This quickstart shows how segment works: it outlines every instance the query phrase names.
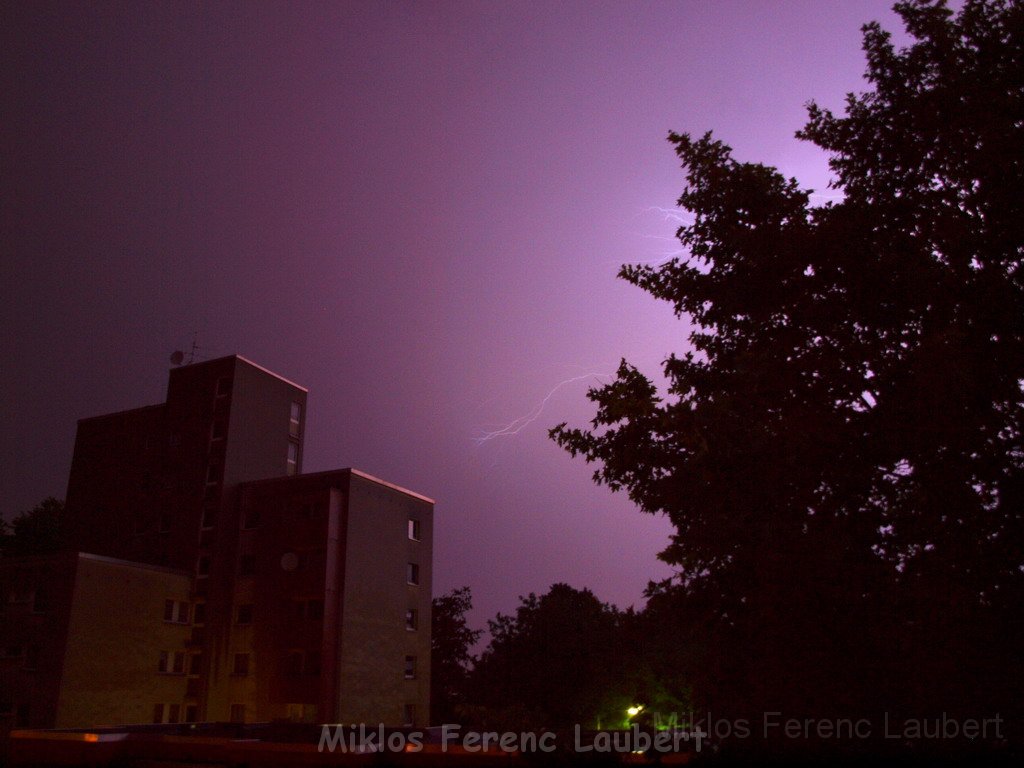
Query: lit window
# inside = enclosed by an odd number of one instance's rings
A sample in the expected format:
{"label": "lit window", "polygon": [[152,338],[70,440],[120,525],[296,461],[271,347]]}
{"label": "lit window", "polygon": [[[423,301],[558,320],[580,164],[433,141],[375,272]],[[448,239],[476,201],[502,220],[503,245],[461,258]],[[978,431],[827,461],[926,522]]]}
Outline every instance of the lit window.
{"label": "lit window", "polygon": [[300,433],[300,427],[302,408],[301,404],[297,402],[293,402],[291,403],[289,432],[292,437],[297,437]]}
{"label": "lit window", "polygon": [[297,473],[299,450],[298,442],[290,441],[289,440],[287,458],[287,475],[293,475]]}
{"label": "lit window", "polygon": [[243,676],[249,674],[249,666],[250,658],[248,653],[237,653],[234,655],[233,674]]}
{"label": "lit window", "polygon": [[407,583],[411,585],[418,585],[420,581],[419,564],[410,562],[407,565]]}
{"label": "lit window", "polygon": [[405,621],[406,629],[410,631],[415,631],[418,626],[418,613],[416,609],[407,609],[405,616]]}
{"label": "lit window", "polygon": [[420,521],[415,519],[410,518],[408,521],[408,537],[410,540],[419,541],[421,538],[421,534]]}
{"label": "lit window", "polygon": [[404,679],[416,679],[416,657],[408,654],[405,658]]}
{"label": "lit window", "polygon": [[237,624],[244,625],[251,624],[253,619],[253,604],[243,604],[238,606],[236,621]]}

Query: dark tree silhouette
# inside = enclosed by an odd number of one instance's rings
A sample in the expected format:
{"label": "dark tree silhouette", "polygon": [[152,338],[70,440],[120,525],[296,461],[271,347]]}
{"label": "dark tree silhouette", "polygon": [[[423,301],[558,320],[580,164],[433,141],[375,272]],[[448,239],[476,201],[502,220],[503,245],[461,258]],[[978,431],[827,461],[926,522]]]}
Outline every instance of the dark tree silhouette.
{"label": "dark tree silhouette", "polygon": [[647,377],[623,360],[616,381],[588,393],[599,409],[589,431],[557,426],[551,435],[564,449],[598,464],[595,481],[626,492],[643,512],[667,514],[677,530],[661,557],[680,569],[676,589],[657,589],[659,604],[674,602],[699,650],[691,654],[694,681],[707,700],[752,711],[781,708],[814,716],[877,708],[911,712],[1019,711],[1024,498],[1024,9],[1022,3],[968,0],[957,14],[940,2],[917,0],[895,6],[914,42],[898,51],[877,23],[863,27],[869,92],[848,96],[843,117],[810,103],[808,123],[798,136],[828,151],[840,201],[812,208],[807,191],[766,166],[735,161],[729,147],[710,136],[669,135],[687,175],[680,203],[694,218],[677,233],[687,255],[661,266],[623,266],[620,276],[668,303],[693,322],[690,351],[663,364],[669,390],[662,396]]}
{"label": "dark tree silhouette", "polygon": [[566,584],[555,584],[541,597],[533,593],[523,598],[514,615],[499,615],[488,623],[492,640],[476,664],[472,678],[472,697],[478,708],[475,719],[483,726],[501,728],[567,728],[579,723],[586,727],[596,723],[623,662],[628,659],[629,650],[618,643],[618,610],[602,603],[588,590],[578,590]]}
{"label": "dark tree silhouette", "polygon": [[465,585],[433,599],[431,619],[431,709],[433,721],[441,723],[458,722],[459,707],[465,704],[468,673],[473,661],[472,649],[483,631],[470,629],[465,615],[472,609],[472,595],[469,587]]}
{"label": "dark tree silhouette", "polygon": [[21,513],[14,518],[9,527],[5,524],[0,530],[0,550],[6,556],[13,556],[43,554],[58,551],[61,547],[61,523],[64,510],[64,502],[49,496],[30,510]]}

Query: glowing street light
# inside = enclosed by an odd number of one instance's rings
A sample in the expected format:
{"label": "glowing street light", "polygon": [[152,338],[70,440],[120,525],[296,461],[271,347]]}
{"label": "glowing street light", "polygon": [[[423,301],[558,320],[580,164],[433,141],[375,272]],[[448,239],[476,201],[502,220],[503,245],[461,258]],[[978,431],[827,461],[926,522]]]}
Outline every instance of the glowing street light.
{"label": "glowing street light", "polygon": [[626,710],[629,717],[631,718],[637,715],[644,709],[643,705],[633,705]]}

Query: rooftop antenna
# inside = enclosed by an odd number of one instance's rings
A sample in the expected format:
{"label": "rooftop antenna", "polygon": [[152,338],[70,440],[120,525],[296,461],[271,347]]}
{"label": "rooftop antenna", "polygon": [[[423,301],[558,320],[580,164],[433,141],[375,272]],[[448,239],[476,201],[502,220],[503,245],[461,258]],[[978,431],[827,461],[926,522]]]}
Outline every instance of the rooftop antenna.
{"label": "rooftop antenna", "polygon": [[[180,350],[175,350],[170,356],[170,361],[172,365],[179,366],[183,364],[185,360],[185,353]],[[189,365],[194,362],[197,349],[197,331],[194,332],[191,347],[189,354],[187,364]]]}

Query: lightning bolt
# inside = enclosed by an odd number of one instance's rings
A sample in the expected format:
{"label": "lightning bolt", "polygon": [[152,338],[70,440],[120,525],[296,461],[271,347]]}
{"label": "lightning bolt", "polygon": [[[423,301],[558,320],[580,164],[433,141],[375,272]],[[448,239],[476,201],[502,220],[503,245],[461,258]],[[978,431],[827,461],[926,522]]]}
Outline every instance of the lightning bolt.
{"label": "lightning bolt", "polygon": [[[643,209],[641,213],[654,213],[659,214],[663,221],[670,222],[680,226],[686,226],[694,223],[695,217],[690,213],[682,209],[657,206],[649,206]],[[629,260],[629,264],[636,264],[660,266],[676,258],[685,257],[688,252],[683,249],[676,249],[664,252],[658,258],[642,260]],[[675,236],[664,236],[638,233],[641,238],[671,242],[678,242]]]}
{"label": "lightning bolt", "polygon": [[653,212],[658,213],[662,216],[664,221],[670,221],[682,225],[694,224],[695,217],[685,210],[676,208],[668,208],[657,206],[650,206],[643,210],[646,212]]}
{"label": "lightning bolt", "polygon": [[516,435],[540,416],[550,399],[562,388],[568,385],[585,379],[594,378],[600,383],[600,377],[614,378],[615,374],[609,373],[591,373],[586,374],[566,379],[560,382],[553,387],[534,409],[527,414],[517,418],[498,429],[490,431],[484,431],[482,435],[473,438],[478,446],[496,438]]}

